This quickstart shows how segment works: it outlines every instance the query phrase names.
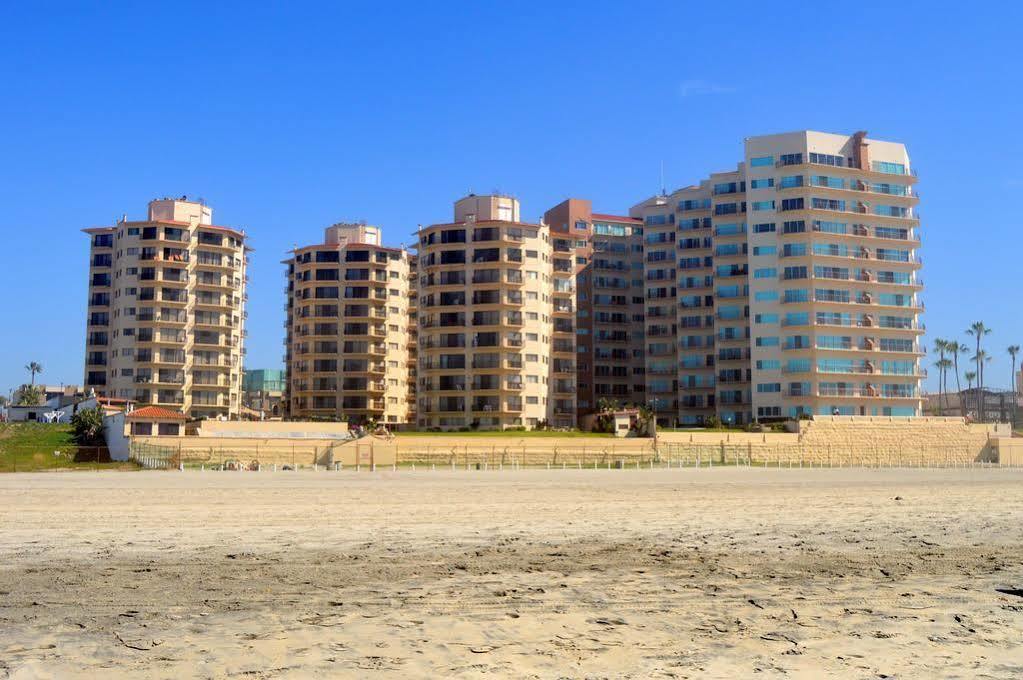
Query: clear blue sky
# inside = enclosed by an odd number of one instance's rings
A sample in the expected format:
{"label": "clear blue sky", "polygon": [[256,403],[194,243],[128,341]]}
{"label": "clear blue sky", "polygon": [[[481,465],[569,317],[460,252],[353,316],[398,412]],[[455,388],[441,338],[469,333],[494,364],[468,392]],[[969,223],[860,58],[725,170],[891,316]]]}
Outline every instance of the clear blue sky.
{"label": "clear blue sky", "polygon": [[809,128],[904,141],[921,176],[927,338],[959,335],[976,318],[993,327],[988,384],[1009,385],[1006,345],[1023,342],[1018,202],[1023,196],[1023,80],[1018,38],[1023,16],[1017,3],[969,3],[954,11],[938,11],[933,3],[819,3],[805,16],[798,5],[685,3],[512,3],[359,3],[358,9],[295,3],[112,4],[14,3],[5,8],[0,106],[0,224],[5,241],[0,256],[6,322],[0,332],[0,390],[26,381],[25,362],[40,361],[46,383],[82,381],[88,243],[80,228],[111,223],[122,212],[139,219],[153,196],[189,194],[209,200],[217,223],[245,228],[252,240],[248,368],[281,366],[283,328],[282,257],[292,244],[315,242],[334,221],[361,219],[383,226],[388,244],[406,242],[417,224],[447,219],[452,201],[467,191],[506,190],[522,199],[524,217],[533,218],[568,196],[592,198],[598,211],[619,212],[656,191],[662,159],[669,188],[689,183],[739,160],[744,136]]}

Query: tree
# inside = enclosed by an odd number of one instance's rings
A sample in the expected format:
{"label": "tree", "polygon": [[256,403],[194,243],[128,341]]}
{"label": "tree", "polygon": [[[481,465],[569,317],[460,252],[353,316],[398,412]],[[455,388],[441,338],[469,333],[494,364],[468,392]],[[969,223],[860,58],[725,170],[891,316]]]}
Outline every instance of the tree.
{"label": "tree", "polygon": [[1016,422],[1016,412],[1018,404],[1017,398],[1016,379],[1016,366],[1017,356],[1021,348],[1019,345],[1010,345],[1007,349],[1012,361],[1012,367],[1010,377],[1010,387],[1012,394],[1011,419],[1013,430],[1015,430]]}
{"label": "tree", "polygon": [[974,358],[977,368],[977,397],[978,419],[983,423],[983,404],[979,394],[983,387],[983,375],[982,364],[984,355],[981,354],[981,343],[983,337],[990,334],[993,331],[985,325],[983,321],[976,321],[966,330],[967,334],[975,337],[976,343],[976,353]]}
{"label": "tree", "polygon": [[32,361],[25,365],[25,370],[30,371],[30,384],[34,387],[34,381],[36,374],[43,372],[43,368],[41,364],[37,362]]}
{"label": "tree", "polygon": [[103,417],[101,411],[97,408],[81,409],[71,417],[71,424],[73,437],[76,443],[81,446],[96,446],[104,443],[103,430]]}
{"label": "tree", "polygon": [[943,416],[945,413],[945,407],[947,407],[947,400],[944,408],[942,405],[941,399],[942,397],[942,389],[943,377],[947,371],[952,367],[952,361],[947,358],[941,358],[933,364],[939,371],[939,414]]}
{"label": "tree", "polygon": [[652,424],[655,418],[655,410],[650,406],[645,404],[641,404],[637,406],[638,412],[635,431],[638,436],[650,436],[652,431]]}
{"label": "tree", "polygon": [[976,394],[977,392],[977,399],[978,417],[980,422],[984,422],[985,405],[984,390],[985,379],[984,375],[985,371],[985,365],[991,361],[991,358],[986,350],[981,350],[972,358],[976,363],[978,368],[976,377],[977,383]]}
{"label": "tree", "polygon": [[942,404],[942,400],[945,395],[945,386],[946,388],[945,378],[950,362],[947,360],[945,355],[951,343],[943,339],[938,338],[934,340],[935,351],[939,354],[939,360],[934,364],[939,370],[938,376],[939,384],[939,414],[944,415],[945,406],[947,406],[947,399],[944,407]]}
{"label": "tree", "polygon": [[964,375],[968,382],[968,392],[972,392],[973,381],[977,376],[976,372],[971,371],[967,371]]}
{"label": "tree", "polygon": [[614,433],[614,422],[613,413],[621,408],[619,400],[609,400],[605,398],[601,398],[597,404],[597,413],[594,424],[594,431],[601,432]]}
{"label": "tree", "polygon": [[960,374],[958,366],[958,355],[969,353],[969,349],[966,345],[953,340],[947,348],[953,361],[953,369],[955,373],[957,393],[959,401],[960,413],[961,417],[965,415],[963,406],[962,393],[960,379]]}
{"label": "tree", "polygon": [[20,406],[33,406],[40,405],[43,400],[43,393],[40,387],[32,385],[23,385],[15,392],[14,401],[15,405]]}

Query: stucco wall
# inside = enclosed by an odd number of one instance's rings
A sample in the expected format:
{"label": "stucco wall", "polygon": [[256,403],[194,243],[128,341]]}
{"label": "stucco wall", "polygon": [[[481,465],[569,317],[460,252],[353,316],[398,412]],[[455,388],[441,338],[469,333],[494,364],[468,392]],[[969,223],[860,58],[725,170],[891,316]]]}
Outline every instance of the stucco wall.
{"label": "stucco wall", "polygon": [[534,465],[603,466],[623,460],[628,464],[655,462],[686,465],[708,462],[835,466],[848,465],[950,465],[997,460],[1001,450],[1003,462],[1023,462],[1023,440],[1000,438],[1005,429],[994,426],[966,424],[961,418],[883,418],[827,416],[800,423],[800,433],[709,432],[705,431],[660,433],[656,440],[583,437],[433,436],[366,437],[353,441],[305,437],[166,437],[136,438],[137,443],[179,455],[187,463],[219,464],[229,460],[245,463],[310,465],[366,465],[416,464],[429,465]]}
{"label": "stucco wall", "polygon": [[395,460],[394,447],[381,438],[367,437],[356,441],[340,442],[334,439],[211,437],[184,436],[180,437],[134,437],[135,455],[150,455],[173,458],[176,463],[179,459],[187,465],[206,464],[214,467],[230,461],[246,464],[257,462],[262,466],[285,465],[308,467],[314,465],[332,465],[336,462],[346,466],[360,464],[392,465]]}
{"label": "stucco wall", "polygon": [[348,424],[341,422],[251,421],[227,421],[205,420],[200,423],[197,433],[198,437],[267,438],[314,439],[333,439],[346,436],[348,432]]}

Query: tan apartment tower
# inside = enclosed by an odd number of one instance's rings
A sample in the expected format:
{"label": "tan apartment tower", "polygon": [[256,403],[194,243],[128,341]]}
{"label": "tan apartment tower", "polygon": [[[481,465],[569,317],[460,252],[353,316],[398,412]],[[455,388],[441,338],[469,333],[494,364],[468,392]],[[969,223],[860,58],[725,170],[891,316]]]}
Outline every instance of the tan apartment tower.
{"label": "tan apartment tower", "polygon": [[183,198],[150,201],[146,221],[128,221],[125,217],[113,226],[83,229],[91,238],[87,322],[85,386],[100,395],[127,399],[181,411],[192,418],[236,417],[239,411],[245,338],[244,334],[248,248],[244,231],[213,224],[210,206]]}
{"label": "tan apartment tower", "polygon": [[425,428],[455,429],[464,428],[501,429],[549,424],[566,428],[575,425],[575,299],[573,263],[570,252],[554,252],[551,233],[547,225],[521,222],[519,202],[510,196],[469,196],[455,202],[453,222],[424,226],[418,231],[419,321],[417,405],[418,426]]}
{"label": "tan apartment tower", "polygon": [[[746,138],[744,157],[735,170],[714,174],[699,184],[641,202],[630,213],[645,222],[648,278],[653,247],[677,250],[677,267],[660,257],[662,271],[678,279],[676,305],[678,331],[673,341],[655,349],[648,336],[648,392],[665,388],[653,376],[662,349],[678,363],[678,411],[657,410],[661,424],[700,425],[711,415],[735,424],[812,415],[920,416],[922,310],[916,182],[905,147],[900,143],[869,139],[864,132],[848,135],[802,131]],[[672,291],[647,288],[647,334],[653,309],[665,310]]]}
{"label": "tan apartment tower", "polygon": [[414,343],[414,326],[409,317],[410,262],[406,250],[383,246],[379,227],[362,224],[336,224],[326,229],[324,243],[297,248],[285,262],[287,306],[285,353],[287,414],[293,418],[341,420],[362,424],[372,421],[395,424],[409,422],[409,352]]}

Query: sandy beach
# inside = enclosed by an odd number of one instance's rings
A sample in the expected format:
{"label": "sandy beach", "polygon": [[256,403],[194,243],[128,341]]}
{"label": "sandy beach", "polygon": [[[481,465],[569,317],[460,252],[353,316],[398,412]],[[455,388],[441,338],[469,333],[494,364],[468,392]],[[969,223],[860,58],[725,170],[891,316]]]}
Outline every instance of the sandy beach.
{"label": "sandy beach", "polygon": [[0,474],[0,678],[150,677],[169,678],[438,677],[695,677],[1010,678],[1023,676],[1023,598],[997,589],[1023,589],[1023,470],[761,470],[717,468],[713,470],[434,472],[182,472]]}

